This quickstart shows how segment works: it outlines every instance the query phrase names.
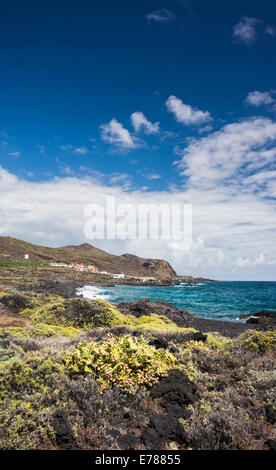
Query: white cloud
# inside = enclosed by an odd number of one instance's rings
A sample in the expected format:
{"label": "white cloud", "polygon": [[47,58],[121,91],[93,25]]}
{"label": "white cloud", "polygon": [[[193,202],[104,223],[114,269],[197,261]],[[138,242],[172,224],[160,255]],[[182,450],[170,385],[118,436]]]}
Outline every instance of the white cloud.
{"label": "white cloud", "polygon": [[[142,256],[168,259],[179,273],[187,273],[220,279],[276,279],[276,249],[272,242],[275,238],[276,222],[276,122],[268,118],[257,117],[225,125],[216,132],[188,141],[185,148],[177,147],[177,153],[181,158],[176,165],[183,177],[182,189],[174,185],[171,190],[149,191],[147,187],[131,190],[127,173],[88,176],[89,172],[85,170],[85,176],[77,177],[65,166],[64,177],[39,182],[29,181],[17,177],[0,167],[0,234],[13,236],[49,247],[84,242],[84,207],[91,202],[104,205],[107,195],[115,196],[118,204],[129,203],[135,206],[142,203],[193,204],[193,243],[190,250],[180,252],[175,243],[164,240],[99,240],[90,242],[115,254],[130,252]],[[134,137],[114,119],[112,128],[104,129],[113,145],[129,149]],[[156,178],[160,175],[153,172],[147,177]]]}
{"label": "white cloud", "polygon": [[276,35],[276,28],[268,25],[265,28],[265,34],[266,34],[273,37]]}
{"label": "white cloud", "polygon": [[102,124],[100,127],[100,131],[102,140],[106,142],[122,149],[133,149],[141,145],[140,144],[137,139],[133,137],[127,129],[123,127],[121,123],[114,118],[110,122],[106,124]]}
{"label": "white cloud", "polygon": [[199,125],[206,122],[209,122],[213,119],[208,111],[202,111],[192,107],[183,103],[182,100],[173,95],[171,95],[167,100],[165,104],[168,111],[173,113],[177,121],[185,125]]}
{"label": "white cloud", "polygon": [[85,146],[75,147],[70,144],[66,145],[63,145],[59,148],[64,151],[70,151],[80,155],[84,155],[89,153],[89,149],[86,147]]}
{"label": "white cloud", "polygon": [[128,180],[130,177],[130,175],[126,173],[121,173],[123,174],[115,174],[110,178],[110,182],[113,184],[116,184],[121,182],[124,181]]}
{"label": "white cloud", "polygon": [[79,147],[78,147],[74,149],[74,152],[78,154],[85,155],[89,153],[89,149],[87,147],[83,146]]}
{"label": "white cloud", "polygon": [[242,42],[249,46],[250,45],[255,41],[256,37],[256,29],[261,20],[257,20],[259,19],[244,16],[246,17],[241,18],[240,22],[234,26],[233,35],[233,40],[237,42]]}
{"label": "white cloud", "polygon": [[257,257],[252,259],[248,258],[243,258],[241,257],[237,258],[236,263],[238,267],[251,266],[259,266],[257,265],[264,266],[273,266],[275,263],[275,261],[268,259],[266,259],[264,255],[262,253],[257,256]]}
{"label": "white cloud", "polygon": [[276,101],[272,96],[275,91],[273,90],[269,90],[271,91],[262,92],[256,91],[250,92],[246,98],[245,103],[249,105],[257,106],[258,107],[262,105],[267,105],[275,103]]}
{"label": "white cloud", "polygon": [[16,151],[14,152],[10,152],[9,155],[15,157],[19,157],[20,156],[20,152]]}
{"label": "white cloud", "polygon": [[74,150],[74,147],[72,145],[68,144],[66,145],[62,145],[60,148],[61,150],[66,151],[70,151]]}
{"label": "white cloud", "polygon": [[194,186],[217,187],[227,183],[235,186],[241,191],[243,179],[250,172],[259,170],[270,164],[274,164],[276,153],[276,123],[270,119],[266,118],[256,118],[236,123],[228,124],[220,130],[200,139],[192,139],[188,146],[183,150],[183,156],[181,160],[178,164],[182,171],[182,174],[189,178],[189,183]]}
{"label": "white cloud", "polygon": [[[90,203],[98,203],[104,206],[107,194],[115,196],[118,204],[129,203],[135,205],[142,203],[193,204],[193,245],[189,251],[179,251],[174,244],[165,240],[96,240],[90,242],[115,254],[130,252],[146,257],[164,258],[171,262],[179,273],[188,273],[221,279],[266,279],[276,279],[276,250],[271,241],[275,235],[276,208],[274,200],[264,198],[256,192],[255,185],[263,185],[263,181],[273,181],[273,175],[263,174],[259,181],[242,181],[234,175],[229,185],[219,181],[212,187],[202,183],[205,162],[191,165],[187,183],[182,190],[145,192],[145,188],[133,191],[118,185],[112,187],[86,175],[84,178],[68,176],[40,182],[34,182],[23,180],[0,168],[0,234],[12,236],[48,246],[58,246],[84,242],[84,207]],[[275,129],[268,119],[265,130],[263,122],[262,131],[263,137],[258,136],[248,148],[250,138],[258,128],[257,124],[251,123],[251,131],[240,122],[241,130],[234,128],[220,131],[219,135],[213,135],[214,142],[210,146],[210,138],[199,139],[198,145],[214,158],[215,164],[219,164],[219,154],[225,145],[226,158],[230,159],[228,151],[237,151],[241,157],[244,151],[254,152],[254,145],[258,140],[259,148],[265,146],[275,134]],[[113,183],[127,180],[127,174],[114,176]],[[196,148],[189,148],[191,161],[195,158]],[[201,174],[201,178],[197,183],[193,177],[197,171]],[[246,262],[237,264],[238,258],[251,260],[251,264]],[[236,141],[229,150],[229,142],[231,138]],[[261,271],[264,259],[266,264],[266,271]],[[265,149],[259,159],[264,159]],[[254,154],[253,159],[258,157]],[[259,134],[261,127],[259,123]]]}
{"label": "white cloud", "polygon": [[151,174],[144,176],[147,178],[145,179],[152,180],[156,180],[161,178],[161,175],[157,174]]}
{"label": "white cloud", "polygon": [[131,118],[132,124],[136,132],[138,132],[143,129],[146,134],[151,134],[158,133],[159,131],[159,122],[153,123],[147,119],[145,115],[141,112],[135,112],[131,114]]}
{"label": "white cloud", "polygon": [[207,125],[203,126],[204,127],[198,129],[198,133],[202,134],[204,133],[208,133],[212,131],[213,130],[213,126],[211,125]]}
{"label": "white cloud", "polygon": [[165,23],[170,21],[174,19],[175,17],[174,13],[164,8],[164,9],[157,10],[150,13],[146,15],[146,18],[148,22],[155,21],[161,23]]}

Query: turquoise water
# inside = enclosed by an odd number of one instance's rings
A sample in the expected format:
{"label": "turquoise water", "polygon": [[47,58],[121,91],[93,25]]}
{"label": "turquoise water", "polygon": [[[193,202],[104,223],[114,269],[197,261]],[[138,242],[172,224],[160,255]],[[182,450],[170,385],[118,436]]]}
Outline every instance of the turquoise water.
{"label": "turquoise water", "polygon": [[199,317],[224,320],[238,321],[241,314],[251,313],[263,310],[269,310],[276,311],[276,282],[219,282],[217,283],[200,283],[196,284],[192,287],[184,286],[151,287],[145,286],[118,286],[107,288],[99,288],[92,286],[87,286],[79,290],[86,298],[102,298],[114,303],[133,301],[146,297],[150,298],[152,301],[161,300],[169,303],[181,309],[186,310]]}

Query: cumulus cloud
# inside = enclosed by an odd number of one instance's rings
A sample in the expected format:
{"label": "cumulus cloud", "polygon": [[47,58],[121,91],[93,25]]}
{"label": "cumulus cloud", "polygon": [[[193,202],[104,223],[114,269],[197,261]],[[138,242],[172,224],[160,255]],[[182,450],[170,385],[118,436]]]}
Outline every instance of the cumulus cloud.
{"label": "cumulus cloud", "polygon": [[[263,265],[261,260],[269,260],[270,264],[267,268],[276,271],[276,251],[271,243],[275,234],[276,207],[271,197],[276,178],[271,168],[263,165],[275,160],[276,152],[272,145],[276,136],[276,124],[270,120],[261,119],[232,124],[211,135],[190,143],[183,153],[183,159],[180,163],[186,182],[182,190],[145,192],[141,189],[133,191],[124,188],[120,183],[127,180],[127,174],[113,175],[114,186],[100,182],[97,178],[68,176],[40,182],[25,181],[0,167],[0,235],[10,235],[36,243],[54,246],[84,242],[84,209],[87,204],[96,203],[104,206],[108,195],[115,196],[117,203],[131,203],[135,208],[139,204],[180,204],[189,203],[193,205],[193,240],[192,249],[185,251],[179,251],[174,243],[166,240],[95,240],[91,242],[97,246],[117,254],[132,252],[140,256],[164,258],[171,262],[178,272],[213,277],[220,279],[239,278],[252,279],[270,274],[258,274]],[[236,174],[246,162],[256,169],[241,180]],[[249,259],[255,261],[255,265],[237,260]],[[231,176],[231,180],[224,181],[225,176]],[[224,165],[226,165],[225,173],[221,174]],[[212,185],[215,176],[217,176],[216,184]],[[265,197],[259,192],[261,187]],[[268,183],[273,185],[267,188]]]}
{"label": "cumulus cloud", "polygon": [[135,112],[131,114],[131,118],[132,124],[136,132],[138,132],[143,129],[146,134],[151,134],[158,133],[159,131],[159,122],[153,123],[147,119],[145,115],[141,112]]}
{"label": "cumulus cloud", "polygon": [[270,119],[261,117],[263,118],[255,118],[235,123],[228,124],[220,130],[200,139],[192,139],[187,147],[183,151],[182,159],[178,163],[183,175],[189,178],[189,183],[198,186],[215,187],[226,184],[234,185],[241,190],[244,177],[250,173],[264,168],[265,166],[274,164],[276,153],[276,123]]}
{"label": "cumulus cloud", "polygon": [[212,121],[212,117],[208,111],[202,111],[192,107],[190,105],[184,104],[182,100],[173,95],[171,95],[167,100],[165,104],[168,111],[173,113],[176,120],[181,123],[188,126],[191,125],[200,125],[204,123]]}
{"label": "cumulus cloud", "polygon": [[123,125],[114,118],[108,123],[100,125],[100,131],[102,140],[119,148],[124,149],[134,149],[140,145],[137,139],[133,137],[127,129],[123,127]]}
{"label": "cumulus cloud", "polygon": [[87,147],[83,146],[79,147],[78,147],[74,149],[74,152],[81,155],[85,155],[89,153],[89,149]]}
{"label": "cumulus cloud", "polygon": [[234,26],[233,35],[233,40],[236,42],[242,42],[245,44],[249,46],[254,43],[254,42],[256,38],[256,30],[258,25],[261,21],[255,18],[249,17],[243,16],[245,17],[242,17],[239,23],[238,23]]}
{"label": "cumulus cloud", "polygon": [[236,262],[237,266],[241,267],[246,266],[266,265],[270,265],[271,264],[269,260],[266,260],[263,254],[259,254],[255,259],[245,258],[240,258],[242,257],[237,258]]}
{"label": "cumulus cloud", "polygon": [[[128,173],[109,174],[108,182],[104,183],[100,174],[77,176],[66,170],[63,177],[40,182],[28,181],[18,177],[0,167],[0,235],[10,235],[36,243],[54,246],[84,242],[84,208],[91,203],[106,204],[106,196],[111,195],[115,197],[118,204],[126,203],[136,207],[140,204],[193,204],[193,241],[191,249],[180,252],[176,243],[169,240],[91,240],[92,244],[116,254],[131,252],[141,256],[168,259],[179,273],[186,273],[222,279],[271,279],[276,276],[276,250],[272,242],[275,236],[276,222],[276,122],[270,118],[256,117],[225,125],[218,131],[192,139],[182,149],[178,145],[176,167],[183,176],[182,188],[173,186],[171,190],[149,191],[144,188],[130,190]],[[136,145],[135,138],[114,119],[102,131],[109,144],[129,149]],[[160,176],[152,172],[148,178],[156,178]]]}
{"label": "cumulus cloud", "polygon": [[174,19],[175,19],[175,17],[174,13],[164,8],[164,9],[157,10],[150,13],[146,15],[146,18],[148,22],[154,21],[160,23],[165,23],[169,22]]}
{"label": "cumulus cloud", "polygon": [[260,107],[258,106],[265,105],[274,104],[276,101],[273,95],[275,93],[274,89],[269,91],[264,92],[254,91],[249,93],[245,100],[246,104],[255,106]]}

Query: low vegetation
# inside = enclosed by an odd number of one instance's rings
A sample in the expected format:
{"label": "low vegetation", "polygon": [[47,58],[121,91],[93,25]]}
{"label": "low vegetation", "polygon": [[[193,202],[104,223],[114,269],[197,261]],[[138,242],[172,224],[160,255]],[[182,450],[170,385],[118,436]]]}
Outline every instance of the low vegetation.
{"label": "low vegetation", "polygon": [[123,335],[118,338],[110,336],[108,340],[95,343],[79,343],[74,351],[66,354],[63,359],[67,370],[72,377],[87,374],[92,374],[101,391],[108,387],[116,386],[122,389],[128,389],[132,391],[143,385],[150,387],[154,384],[171,369],[175,368],[178,363],[177,359],[171,353],[161,349],[157,350],[154,346],[150,346],[142,337],[138,339],[130,335]]}
{"label": "low vegetation", "polygon": [[264,449],[273,447],[275,440],[276,406],[275,331],[249,331],[231,340],[216,333],[203,334],[192,328],[179,327],[165,316],[154,313],[138,317],[120,312],[115,306],[101,300],[65,299],[56,295],[35,297],[3,291],[0,301],[4,299],[5,308],[15,308],[13,314],[30,319],[30,324],[24,327],[12,326],[0,329],[0,449],[239,449]]}

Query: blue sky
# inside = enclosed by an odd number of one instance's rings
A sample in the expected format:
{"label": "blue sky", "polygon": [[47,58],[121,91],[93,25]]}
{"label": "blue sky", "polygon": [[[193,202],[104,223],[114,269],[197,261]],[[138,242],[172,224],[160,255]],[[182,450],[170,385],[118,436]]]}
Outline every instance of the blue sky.
{"label": "blue sky", "polygon": [[[11,1],[2,6],[0,21],[1,72],[0,105],[0,188],[2,205],[0,234],[12,235],[34,242],[53,246],[83,242],[83,207],[98,195],[109,192],[135,204],[146,199],[153,201],[167,200],[192,203],[194,208],[194,245],[190,251],[181,255],[167,244],[149,241],[98,241],[94,244],[118,254],[127,251],[146,256],[165,257],[176,267],[178,272],[207,275],[223,279],[276,279],[276,253],[271,250],[275,240],[276,72],[276,7],[273,1],[234,1],[229,2],[193,0],[147,1],[58,1],[53,2]],[[75,195],[81,188],[84,192],[78,199]]]}

